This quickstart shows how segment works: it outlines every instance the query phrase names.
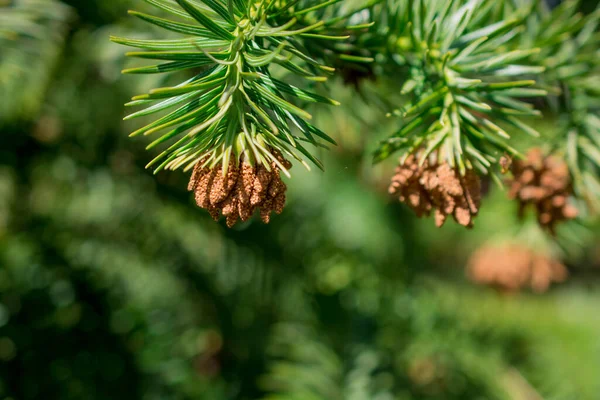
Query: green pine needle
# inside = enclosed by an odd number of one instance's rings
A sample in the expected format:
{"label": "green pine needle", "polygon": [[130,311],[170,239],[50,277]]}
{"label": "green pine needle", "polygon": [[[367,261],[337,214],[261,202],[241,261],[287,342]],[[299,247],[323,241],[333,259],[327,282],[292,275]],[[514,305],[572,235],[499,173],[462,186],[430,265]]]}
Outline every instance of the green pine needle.
{"label": "green pine needle", "polygon": [[[155,26],[186,36],[180,39],[147,40],[110,37],[115,42],[142,50],[126,54],[131,57],[164,61],[157,64],[125,69],[122,73],[135,74],[149,74],[191,71],[196,75],[176,86],[152,89],[148,93],[133,97],[132,105],[144,105],[144,109],[130,114],[127,119],[162,113],[155,121],[136,130],[132,135],[160,135],[149,147],[170,143],[168,147],[148,164],[157,170],[183,168],[188,170],[201,160],[211,166],[221,162],[225,173],[231,158],[237,160],[242,156],[251,163],[269,162],[275,159],[274,150],[299,160],[306,157],[320,167],[320,163],[297,139],[322,147],[322,141],[334,143],[332,139],[309,123],[311,116],[304,108],[305,103],[340,104],[333,100],[290,84],[273,76],[273,66],[302,78],[314,81],[324,81],[322,73],[334,71],[306,52],[305,41],[337,41],[344,38],[334,30],[325,28],[326,20],[305,23],[336,2],[264,0],[260,2],[214,0],[198,2],[189,0],[145,0],[150,4],[171,15],[171,20],[134,11],[129,13]],[[304,135],[299,139],[293,133],[292,125]]]}

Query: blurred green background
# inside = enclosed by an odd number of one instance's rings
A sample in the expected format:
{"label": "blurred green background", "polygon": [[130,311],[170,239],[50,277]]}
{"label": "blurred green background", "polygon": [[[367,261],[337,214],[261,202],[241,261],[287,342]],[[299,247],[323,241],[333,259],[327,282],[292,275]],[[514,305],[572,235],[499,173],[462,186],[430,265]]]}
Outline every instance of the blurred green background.
{"label": "blurred green background", "polygon": [[[28,12],[34,13],[37,33],[22,37],[0,36],[0,395],[3,400],[54,399],[278,399],[283,400],[390,399],[600,399],[600,238],[598,224],[571,223],[561,228],[556,242],[532,232],[531,246],[547,245],[569,266],[570,280],[539,296],[528,292],[507,295],[469,283],[463,270],[471,253],[485,242],[504,240],[532,227],[517,220],[516,207],[492,184],[473,231],[450,224],[438,231],[431,220],[418,220],[407,208],[388,197],[386,189],[394,162],[372,167],[369,151],[394,123],[385,118],[385,105],[368,93],[386,90],[370,82],[360,94],[334,80],[326,88],[344,107],[314,110],[316,124],[337,139],[339,147],[320,154],[327,170],[307,172],[298,165],[293,167],[286,210],[266,226],[256,219],[229,229],[196,207],[186,188],[188,176],[181,172],[152,174],[143,167],[152,156],[144,151],[145,139],[130,140],[127,136],[137,122],[123,122],[124,104],[132,95],[146,91],[159,78],[121,77],[125,49],[108,41],[108,34],[151,35],[147,27],[127,17],[127,8],[144,9],[141,1],[85,0],[30,0]],[[550,132],[554,125],[549,115],[541,128]]]}

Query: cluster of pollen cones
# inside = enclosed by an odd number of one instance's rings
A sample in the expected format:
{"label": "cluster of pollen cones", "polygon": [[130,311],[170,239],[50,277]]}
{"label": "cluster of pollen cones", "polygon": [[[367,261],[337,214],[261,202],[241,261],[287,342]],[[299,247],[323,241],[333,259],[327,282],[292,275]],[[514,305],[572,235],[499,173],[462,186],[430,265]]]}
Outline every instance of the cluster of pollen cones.
{"label": "cluster of pollen cones", "polygon": [[520,204],[520,214],[522,215],[527,205],[532,205],[536,208],[539,225],[554,233],[557,222],[573,219],[578,215],[578,211],[573,205],[569,204],[568,200],[572,193],[570,174],[567,164],[557,156],[545,156],[540,148],[534,148],[528,152],[526,160],[515,160],[510,168],[514,178],[510,184],[509,197],[518,200]]}
{"label": "cluster of pollen cones", "polygon": [[568,276],[567,270],[562,263],[545,255],[537,254],[529,249],[514,245],[508,245],[503,247],[484,246],[475,252],[470,258],[467,271],[470,279],[476,283],[491,286],[506,292],[515,292],[527,288],[539,293],[546,291],[553,282],[563,282]]}
{"label": "cluster of pollen cones", "polygon": [[[218,220],[222,214],[226,218],[226,222],[229,227],[234,226],[239,220],[246,221],[258,210],[264,223],[269,223],[272,211],[279,214],[283,211],[286,200],[286,192],[287,188],[280,176],[280,170],[276,163],[272,161],[269,171],[263,164],[252,165],[242,160],[237,163],[231,162],[224,176],[221,163],[212,168],[202,167],[204,161],[200,160],[194,169],[187,189],[193,191],[197,205],[209,212],[213,219]],[[291,163],[283,158],[281,154],[273,152],[283,166],[287,169],[291,168]]]}
{"label": "cluster of pollen cones", "polygon": [[406,204],[420,217],[429,215],[434,212],[436,226],[441,227],[449,216],[453,216],[458,224],[468,227],[472,227],[474,218],[478,213],[481,199],[481,181],[474,171],[468,169],[463,177],[456,168],[452,168],[448,163],[440,163],[433,157],[428,157],[420,167],[418,156],[410,155],[405,162],[400,164],[396,169],[389,188],[389,193],[398,196],[400,201]]}

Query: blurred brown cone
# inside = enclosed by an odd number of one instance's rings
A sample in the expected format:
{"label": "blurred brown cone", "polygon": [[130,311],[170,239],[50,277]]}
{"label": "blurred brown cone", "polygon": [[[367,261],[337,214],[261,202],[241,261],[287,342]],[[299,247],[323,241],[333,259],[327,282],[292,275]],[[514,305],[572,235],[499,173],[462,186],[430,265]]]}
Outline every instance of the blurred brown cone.
{"label": "blurred brown cone", "polygon": [[[197,205],[208,211],[216,222],[221,215],[225,216],[228,227],[234,226],[239,220],[247,221],[258,208],[262,220],[266,223],[270,223],[270,216],[273,211],[278,214],[282,213],[286,200],[286,193],[287,187],[283,182],[280,176],[280,169],[274,161],[270,165],[270,171],[262,164],[253,166],[241,159],[236,166],[232,159],[229,165],[227,175],[223,175],[222,165],[218,164],[213,168],[202,167],[203,159],[196,164],[187,189],[194,192]],[[283,158],[280,153],[273,152],[283,166],[287,169],[291,168],[291,163]]]}
{"label": "blurred brown cone", "polygon": [[410,155],[405,162],[397,167],[389,188],[389,194],[398,195],[400,201],[406,204],[420,217],[429,215],[434,212],[436,226],[441,227],[450,215],[461,225],[472,228],[474,217],[478,214],[481,198],[481,183],[479,177],[471,170],[467,170],[465,176],[461,176],[459,172],[446,163],[433,162],[428,158],[420,167],[416,155]]}
{"label": "blurred brown cone", "polygon": [[573,219],[578,215],[578,210],[567,201],[572,194],[570,174],[567,164],[557,156],[545,156],[540,148],[534,148],[528,152],[526,160],[515,160],[510,168],[514,178],[510,183],[509,198],[518,200],[520,205],[520,215],[524,213],[525,208],[530,204],[535,207],[539,224],[550,232],[554,234],[556,224],[562,221]]}
{"label": "blurred brown cone", "polygon": [[467,274],[472,281],[479,284],[491,286],[507,292],[515,292],[525,288],[529,288],[538,293],[545,292],[552,283],[566,280],[568,273],[566,267],[560,262],[548,256],[535,253],[529,249],[514,245],[500,247],[485,246],[476,251],[470,258],[467,269]]}

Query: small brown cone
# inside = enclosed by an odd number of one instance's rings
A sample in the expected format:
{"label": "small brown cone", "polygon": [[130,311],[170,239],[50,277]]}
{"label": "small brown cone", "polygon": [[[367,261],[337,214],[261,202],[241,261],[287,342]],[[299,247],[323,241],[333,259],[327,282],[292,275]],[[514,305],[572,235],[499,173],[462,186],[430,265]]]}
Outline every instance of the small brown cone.
{"label": "small brown cone", "polygon": [[468,264],[467,273],[470,279],[478,284],[491,286],[506,292],[516,292],[525,288],[529,288],[538,293],[547,291],[551,284],[565,281],[568,275],[566,267],[560,262],[548,256],[535,253],[529,249],[515,245],[509,245],[500,247],[485,246],[476,251],[471,257]]}
{"label": "small brown cone", "polygon": [[[254,213],[258,209],[262,220],[268,224],[272,212],[281,213],[285,205],[287,188],[281,179],[280,170],[275,162],[270,163],[270,171],[262,164],[254,166],[240,160],[237,166],[233,161],[229,165],[227,173],[224,177],[222,165],[218,164],[213,168],[202,167],[203,160],[199,160],[194,169],[187,189],[194,192],[197,205],[202,208],[206,209],[215,220],[219,219],[221,215],[225,217],[227,225],[232,228],[238,220],[247,221]],[[278,153],[273,151],[279,162],[287,168],[291,168],[291,164]]]}
{"label": "small brown cone", "polygon": [[405,162],[399,165],[396,169],[389,188],[389,193],[398,196],[399,200],[407,205],[415,212],[418,217],[429,216],[433,210],[436,226],[441,227],[446,221],[448,216],[452,216],[458,224],[471,228],[475,217],[478,213],[481,200],[481,183],[479,178],[472,169],[466,171],[465,176],[461,176],[459,172],[446,163],[439,163],[430,159],[425,160],[422,166],[419,166],[417,157],[411,154]]}
{"label": "small brown cone", "polygon": [[520,213],[522,214],[528,205],[532,205],[536,210],[539,224],[550,232],[554,234],[556,224],[562,221],[573,219],[578,215],[577,209],[567,201],[572,194],[572,188],[569,170],[567,164],[556,156],[545,156],[540,148],[534,148],[528,152],[526,160],[515,160],[510,168],[514,178],[510,182],[509,197],[520,202]]}

